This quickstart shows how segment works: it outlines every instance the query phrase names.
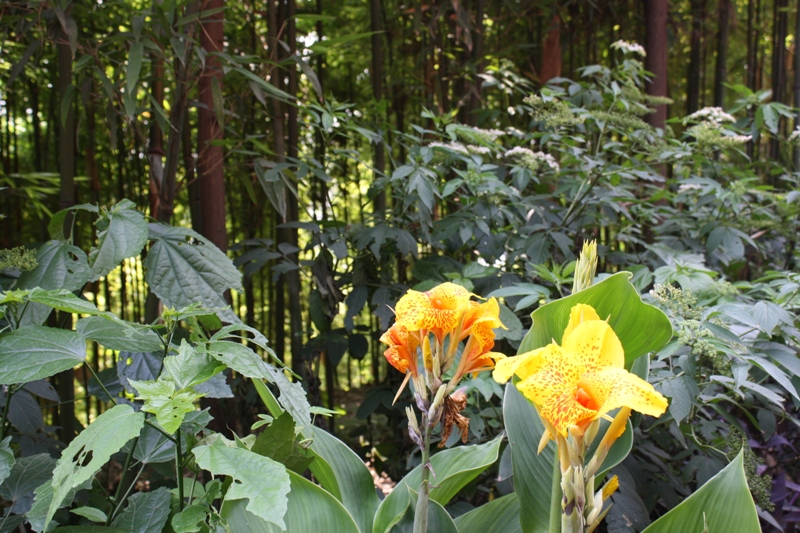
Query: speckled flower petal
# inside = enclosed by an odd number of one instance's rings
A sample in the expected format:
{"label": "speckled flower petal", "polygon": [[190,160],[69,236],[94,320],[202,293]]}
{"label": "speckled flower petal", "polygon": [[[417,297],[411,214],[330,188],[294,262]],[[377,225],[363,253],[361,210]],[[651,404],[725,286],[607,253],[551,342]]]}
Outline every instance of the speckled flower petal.
{"label": "speckled flower petal", "polygon": [[390,346],[384,353],[384,355],[389,363],[399,371],[404,373],[410,369],[413,375],[417,375],[417,364],[416,359],[419,342],[416,336],[407,329],[404,325],[396,323],[380,337],[380,341]]}
{"label": "speckled flower petal", "polygon": [[539,356],[546,348],[540,348],[519,355],[506,358],[498,361],[493,372],[493,378],[500,383],[506,383],[515,373],[523,380],[538,371],[541,366],[542,360]]}
{"label": "speckled flower petal", "polygon": [[585,393],[596,401],[601,413],[605,413],[614,409],[625,406],[641,413],[656,417],[660,416],[666,411],[668,404],[667,400],[654,389],[652,385],[622,368],[606,368],[596,372],[586,373],[580,380],[578,385]]}
{"label": "speckled flower petal", "polygon": [[423,329],[440,332],[446,332],[454,329],[458,326],[462,315],[469,303],[470,293],[466,288],[448,282],[440,285],[424,293],[411,290],[399,300],[396,306],[396,320],[412,331]]}
{"label": "speckled flower petal", "polygon": [[622,368],[624,364],[624,351],[617,336],[609,324],[601,320],[589,320],[578,324],[569,334],[565,334],[561,345],[564,351],[569,354],[572,359],[576,359],[578,363],[583,366],[583,373],[607,367]]}
{"label": "speckled flower petal", "polygon": [[517,387],[523,394],[536,405],[542,417],[548,420],[560,434],[565,435],[569,427],[587,419],[591,419],[597,415],[597,411],[584,407],[576,398],[576,386],[585,370],[581,361],[570,353],[555,344],[549,344],[539,356],[539,370],[518,383]]}

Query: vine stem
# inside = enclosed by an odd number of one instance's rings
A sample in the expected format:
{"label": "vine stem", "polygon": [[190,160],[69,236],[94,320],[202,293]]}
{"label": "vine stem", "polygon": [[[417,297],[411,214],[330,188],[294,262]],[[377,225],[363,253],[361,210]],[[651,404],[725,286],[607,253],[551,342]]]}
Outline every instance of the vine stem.
{"label": "vine stem", "polygon": [[[137,436],[132,440],[132,445],[127,455],[122,471],[121,471],[119,483],[114,498],[114,507],[108,516],[105,525],[107,526],[111,524],[111,522],[118,512],[125,498],[126,497],[122,497],[128,470],[131,464],[136,446],[138,445],[139,436]],[[133,486],[135,483],[135,478],[130,485]]]}
{"label": "vine stem", "polygon": [[[175,455],[176,465],[176,472],[179,496],[179,510],[183,512],[184,506],[184,498],[183,467],[183,463],[181,445],[181,432],[179,427],[176,433],[176,451]],[[193,483],[192,490],[194,487]]]}
{"label": "vine stem", "polygon": [[6,394],[5,403],[3,410],[2,419],[2,425],[0,428],[0,441],[4,439],[7,435],[8,415],[9,410],[10,406],[11,397],[15,391],[13,389],[11,385],[9,385],[6,390]]}
{"label": "vine stem", "polygon": [[418,498],[415,512],[413,533],[427,533],[428,529],[428,518],[429,496],[430,484],[429,480],[430,472],[429,464],[430,450],[430,426],[427,414],[423,414],[422,420],[424,427],[422,454],[422,464],[421,481],[419,489]]}

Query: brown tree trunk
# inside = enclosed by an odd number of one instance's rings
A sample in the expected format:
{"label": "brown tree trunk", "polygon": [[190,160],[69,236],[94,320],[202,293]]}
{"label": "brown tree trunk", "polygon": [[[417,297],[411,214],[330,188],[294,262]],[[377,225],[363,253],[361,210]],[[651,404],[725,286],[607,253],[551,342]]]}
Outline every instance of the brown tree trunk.
{"label": "brown tree trunk", "polygon": [[[653,96],[666,97],[668,92],[667,75],[667,34],[668,0],[645,0],[644,4],[645,12],[645,47],[647,54],[645,60],[645,68],[653,74],[653,78],[646,83],[646,93]],[[654,112],[647,117],[648,123],[654,127],[663,129],[667,116],[667,105],[657,105]]]}
{"label": "brown tree trunk", "polygon": [[206,54],[205,66],[198,83],[201,106],[198,112],[198,177],[203,216],[202,234],[224,252],[227,250],[225,191],[223,152],[222,146],[211,145],[212,142],[223,138],[222,124],[217,123],[213,93],[222,94],[222,71],[219,60],[213,53],[222,51],[224,35],[223,24],[223,0],[202,0],[201,11],[219,10],[201,20],[200,43]]}
{"label": "brown tree trunk", "polygon": [[560,16],[557,12],[552,19],[549,31],[543,45],[543,50],[542,65],[539,78],[544,85],[548,80],[561,76],[562,62],[561,44],[560,42],[561,34],[560,30],[561,24]]}
{"label": "brown tree trunk", "polygon": [[706,0],[691,0],[692,22],[692,28],[690,40],[690,58],[687,75],[688,86],[687,86],[686,109],[686,115],[691,114],[698,110],[701,86],[701,70],[702,60],[701,60],[703,41],[703,31],[705,12],[705,6]]}
{"label": "brown tree trunk", "polygon": [[[785,43],[788,31],[788,0],[775,0],[773,14],[772,68],[772,100],[775,102],[786,103],[786,71],[786,48]],[[776,161],[780,160],[780,141],[776,135],[770,141],[769,157]],[[767,178],[770,185],[774,185],[778,183],[776,176],[769,174]],[[786,122],[779,116],[779,125]]]}
{"label": "brown tree trunk", "polygon": [[[373,97],[377,104],[384,99],[384,70],[383,65],[384,61],[383,44],[382,11],[381,0],[370,0],[371,29],[373,33],[371,39],[371,77]],[[383,143],[374,144],[373,179],[376,180],[385,173],[385,149]],[[382,190],[374,196],[373,205],[375,213],[384,213],[386,208],[386,192]],[[376,123],[379,129],[383,129],[384,117],[380,112],[376,117]]]}
{"label": "brown tree trunk", "polygon": [[[302,359],[303,338],[302,334],[303,330],[301,300],[301,285],[300,274],[297,269],[286,274],[286,283],[289,301],[290,335],[290,347],[293,361]],[[296,106],[290,104],[287,108],[288,156],[290,160],[295,161],[298,156],[298,144],[299,140],[298,123],[298,111]],[[293,56],[296,52],[296,0],[286,0],[286,11],[287,39],[289,47],[289,54]],[[298,199],[287,187],[285,193],[287,209],[287,222],[299,221],[299,206]],[[294,98],[298,95],[298,79],[297,64],[289,61],[288,91]],[[284,237],[293,249],[299,249],[298,228],[286,228]],[[299,254],[293,251],[289,256],[289,261],[299,265]],[[305,377],[304,369],[298,367],[294,372],[300,371],[299,376]]]}
{"label": "brown tree trunk", "polygon": [[[274,331],[273,348],[277,356],[281,361],[285,360],[286,343],[285,316],[286,312],[285,293],[285,277],[281,276],[273,284],[271,308],[274,322]],[[267,0],[268,32],[267,36],[270,62],[271,62],[270,83],[278,89],[282,88],[281,74],[276,65],[280,59],[280,45],[278,41],[278,32],[282,22],[279,15],[278,4],[281,0]],[[277,97],[272,97],[272,130],[275,159],[277,163],[285,162],[286,149],[284,129],[284,111],[282,102]],[[279,213],[275,209],[273,220],[273,228],[283,222]],[[292,360],[292,365],[295,372],[302,367],[301,362]],[[276,229],[276,241],[280,244],[282,236],[280,229]]]}
{"label": "brown tree trunk", "polygon": [[[164,152],[163,133],[158,121],[151,116],[149,138],[148,157],[150,166],[149,181],[151,216],[156,219],[159,215],[159,195],[164,183]],[[152,59],[151,87],[152,97],[163,108],[164,92],[164,68],[163,59],[157,56]]]}
{"label": "brown tree trunk", "polygon": [[724,107],[725,93],[725,86],[727,75],[727,63],[730,23],[732,5],[730,0],[719,0],[719,13],[718,32],[717,53],[715,71],[714,94],[714,106],[719,107]]}
{"label": "brown tree trunk", "polygon": [[[795,28],[794,73],[793,87],[794,91],[794,106],[797,110],[795,121],[795,128],[800,128],[800,44],[797,37],[800,36],[800,5],[797,5]],[[800,146],[795,145],[793,152],[793,159],[796,172],[800,170]]]}
{"label": "brown tree trunk", "polygon": [[[66,117],[58,121],[59,126],[58,147],[60,180],[59,209],[64,209],[75,205],[75,136],[74,105],[70,102],[67,108]],[[68,443],[72,441],[76,433],[76,426],[74,404],[74,369],[70,369],[56,375],[57,390],[62,401],[59,405],[58,424],[61,428],[60,437],[63,442]],[[59,29],[57,41],[58,82],[59,94],[62,101],[68,97],[68,89],[72,82],[72,62],[73,58],[67,35]],[[65,231],[72,227],[73,215],[68,215],[64,223],[65,235],[71,235]],[[65,322],[71,320],[71,314]]]}

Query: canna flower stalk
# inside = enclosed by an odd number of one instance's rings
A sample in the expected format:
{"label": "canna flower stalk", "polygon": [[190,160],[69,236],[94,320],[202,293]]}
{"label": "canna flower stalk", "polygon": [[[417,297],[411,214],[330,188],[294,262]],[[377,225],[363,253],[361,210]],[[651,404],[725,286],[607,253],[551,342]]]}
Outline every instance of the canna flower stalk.
{"label": "canna flower stalk", "polygon": [[[544,347],[499,361],[493,373],[495,380],[505,384],[515,374],[518,378],[517,387],[535,406],[546,429],[539,446],[540,453],[551,439],[556,442],[562,479],[562,533],[589,533],[597,527],[609,508],[603,509],[604,503],[619,484],[613,477],[600,491],[594,492],[594,479],[614,442],[624,433],[631,410],[657,417],[664,413],[668,405],[666,399],[648,383],[624,368],[625,359],[622,344],[610,325],[599,317],[595,309],[587,304],[577,304],[571,309],[570,318],[560,344],[553,342]],[[586,288],[593,281],[596,262],[596,247],[593,243],[585,247],[576,269],[574,290]],[[589,463],[584,455],[597,435],[601,417],[612,421]],[[608,414],[615,409],[619,409],[613,420]]]}
{"label": "canna flower stalk", "polygon": [[[407,410],[409,434],[421,450],[423,470],[414,522],[414,533],[426,533],[427,527],[430,462],[430,444],[432,429],[442,423],[441,448],[456,425],[465,443],[468,435],[468,419],[459,413],[466,407],[466,395],[456,388],[463,377],[494,369],[495,361],[504,359],[504,355],[491,351],[494,346],[494,329],[504,327],[499,319],[499,305],[493,297],[480,303],[471,299],[473,295],[465,288],[452,283],[444,283],[426,292],[410,290],[396,303],[396,323],[382,335],[381,341],[389,346],[384,353],[388,362],[396,369],[405,374],[405,379],[397,393],[395,401],[410,380],[413,386],[416,407],[421,412],[419,419],[411,406]],[[458,348],[463,345],[459,358]]]}

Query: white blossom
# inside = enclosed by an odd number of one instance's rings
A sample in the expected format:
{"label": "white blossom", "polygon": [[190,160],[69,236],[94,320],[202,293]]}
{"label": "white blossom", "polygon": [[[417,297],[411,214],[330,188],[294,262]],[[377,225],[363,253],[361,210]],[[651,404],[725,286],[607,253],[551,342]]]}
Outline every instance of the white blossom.
{"label": "white blossom", "polygon": [[437,142],[432,142],[428,144],[428,148],[439,148],[459,153],[465,155],[470,155],[467,147],[460,143],[456,142],[445,143]]}
{"label": "white blossom", "polygon": [[623,40],[619,40],[611,45],[611,48],[617,49],[627,53],[637,54],[643,57],[647,56],[644,47],[638,44],[639,43],[625,41]]}
{"label": "white blossom", "polygon": [[720,125],[724,123],[732,123],[736,121],[735,117],[726,112],[721,107],[705,107],[684,118],[684,124],[693,121],[699,122],[699,121],[711,123],[715,125]]}

